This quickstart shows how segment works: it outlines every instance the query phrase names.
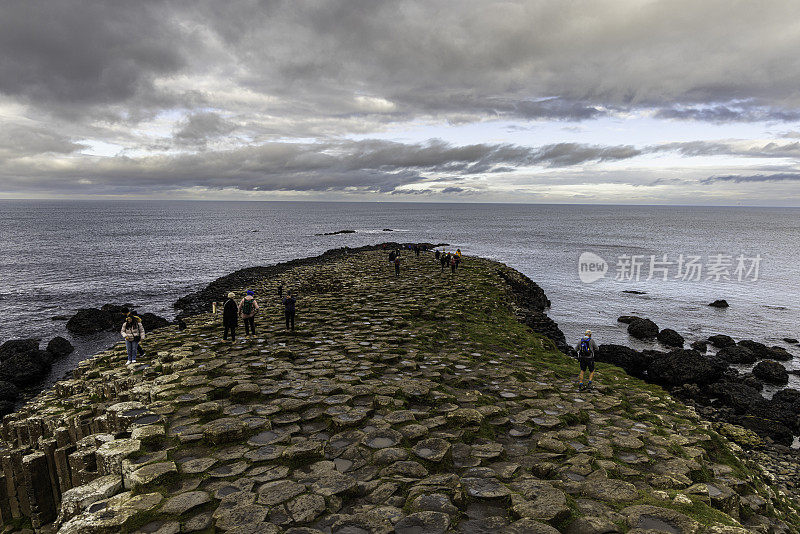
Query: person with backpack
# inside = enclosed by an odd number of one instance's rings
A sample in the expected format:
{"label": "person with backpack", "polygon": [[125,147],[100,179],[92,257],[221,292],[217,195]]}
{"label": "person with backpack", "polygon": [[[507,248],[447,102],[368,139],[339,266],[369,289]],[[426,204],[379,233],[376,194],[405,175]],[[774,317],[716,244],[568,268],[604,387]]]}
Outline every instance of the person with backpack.
{"label": "person with backpack", "polygon": [[240,314],[244,321],[246,335],[256,335],[255,329],[254,318],[259,308],[258,304],[254,297],[254,292],[251,290],[247,290],[246,295],[240,302],[238,308]]}
{"label": "person with backpack", "polygon": [[230,331],[231,341],[235,343],[235,335],[238,324],[238,306],[235,300],[235,292],[229,292],[223,308],[223,328],[224,326],[223,340],[227,340],[228,334]]}
{"label": "person with backpack", "polygon": [[120,332],[125,341],[127,356],[127,360],[125,366],[136,362],[137,349],[139,342],[145,338],[145,332],[141,322],[136,320],[134,316],[129,314],[126,317]]}
{"label": "person with backpack", "polygon": [[[139,340],[136,347],[137,353],[139,357],[145,357],[145,351],[140,341]],[[131,316],[139,323],[143,323],[141,319],[134,310],[130,310],[126,315]]]}
{"label": "person with backpack", "polygon": [[289,291],[287,297],[283,299],[284,311],[285,318],[286,324],[286,329],[294,331],[295,325],[295,310],[296,300],[293,295],[292,291]]}
{"label": "person with backpack", "polygon": [[394,264],[395,274],[396,277],[399,277],[400,273],[400,259],[399,255],[397,255],[394,260]]}
{"label": "person with backpack", "polygon": [[[593,339],[591,330],[587,330],[575,348],[578,354],[578,361],[580,365],[579,384],[579,390],[592,389],[592,383],[595,370],[595,354],[598,349],[597,345]],[[584,386],[584,372],[588,369],[589,372],[588,383]]]}
{"label": "person with backpack", "polygon": [[440,256],[441,254],[439,250],[437,248],[435,251],[435,260],[438,261],[440,260]]}
{"label": "person with backpack", "polygon": [[451,274],[455,274],[458,263],[457,257],[454,253],[450,258],[450,262]]}

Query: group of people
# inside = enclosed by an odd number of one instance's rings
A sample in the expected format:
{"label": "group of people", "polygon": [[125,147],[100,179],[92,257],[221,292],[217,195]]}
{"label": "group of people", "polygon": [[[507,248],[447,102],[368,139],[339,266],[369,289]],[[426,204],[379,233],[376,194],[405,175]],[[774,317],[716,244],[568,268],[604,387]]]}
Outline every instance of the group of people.
{"label": "group of people", "polygon": [[440,264],[442,273],[449,266],[451,270],[451,274],[454,274],[461,262],[462,256],[460,249],[457,249],[455,253],[451,253],[444,251],[439,252],[438,248],[435,252],[435,258]]}
{"label": "group of people", "polygon": [[[227,341],[229,333],[232,342],[234,342],[240,316],[245,325],[245,335],[256,335],[255,324],[255,318],[260,308],[253,290],[247,290],[245,296],[237,302],[235,292],[229,292],[223,307],[223,339]],[[287,296],[283,298],[283,285],[278,286],[278,296],[284,309],[284,314],[287,330],[295,330],[295,317],[296,299],[292,291],[288,292]]]}

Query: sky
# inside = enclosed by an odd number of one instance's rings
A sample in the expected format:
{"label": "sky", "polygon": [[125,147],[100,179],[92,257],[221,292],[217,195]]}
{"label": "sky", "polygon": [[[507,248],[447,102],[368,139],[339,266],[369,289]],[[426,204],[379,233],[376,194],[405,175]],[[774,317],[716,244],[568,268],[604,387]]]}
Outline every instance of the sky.
{"label": "sky", "polygon": [[0,198],[71,198],[501,202],[800,206],[800,2],[595,0],[589,1],[390,0],[309,1],[305,0],[139,0],[135,2],[4,0],[0,5]]}

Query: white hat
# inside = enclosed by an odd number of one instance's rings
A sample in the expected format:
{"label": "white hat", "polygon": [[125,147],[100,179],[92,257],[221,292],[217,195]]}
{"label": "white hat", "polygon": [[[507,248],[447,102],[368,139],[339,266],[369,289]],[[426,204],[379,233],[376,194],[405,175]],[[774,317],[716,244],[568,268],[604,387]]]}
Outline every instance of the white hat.
{"label": "white hat", "polygon": [[227,297],[232,299],[235,298],[235,293],[233,292],[229,292],[227,295]]}
{"label": "white hat", "polygon": [[593,335],[592,334],[591,330],[586,330],[585,335],[589,336]]}

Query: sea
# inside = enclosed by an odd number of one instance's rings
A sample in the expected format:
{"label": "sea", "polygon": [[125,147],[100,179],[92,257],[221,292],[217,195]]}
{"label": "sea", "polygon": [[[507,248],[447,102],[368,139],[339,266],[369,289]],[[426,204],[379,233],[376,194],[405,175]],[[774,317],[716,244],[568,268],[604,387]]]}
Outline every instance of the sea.
{"label": "sea", "polygon": [[[598,343],[618,343],[640,348],[659,348],[657,343],[633,340],[617,318],[623,314],[650,317],[661,328],[673,328],[691,342],[717,333],[783,347],[796,356],[786,367],[800,370],[800,347],[782,338],[800,338],[800,208],[415,203],[269,202],[4,200],[0,202],[0,340],[35,337],[45,342],[58,335],[70,338],[77,350],[54,366],[48,384],[60,378],[83,359],[119,341],[113,333],[78,339],[67,332],[64,319],[83,307],[97,307],[105,303],[133,303],[138,311],[174,318],[174,300],[234,270],[316,255],[332,248],[360,246],[384,241],[449,243],[448,250],[495,259],[521,271],[542,286],[552,303],[549,313],[574,345],[588,328]],[[726,299],[730,307],[722,309],[707,306],[716,299]],[[789,386],[800,389],[800,377],[793,375]],[[356,233],[317,235],[347,229]]]}

